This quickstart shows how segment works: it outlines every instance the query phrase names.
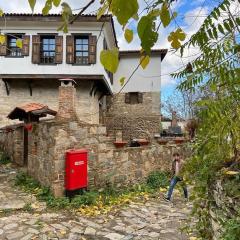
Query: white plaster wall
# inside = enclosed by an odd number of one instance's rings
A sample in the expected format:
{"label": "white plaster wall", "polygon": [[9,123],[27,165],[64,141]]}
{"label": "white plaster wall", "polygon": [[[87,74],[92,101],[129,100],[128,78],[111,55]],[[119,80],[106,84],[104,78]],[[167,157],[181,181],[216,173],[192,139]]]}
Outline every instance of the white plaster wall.
{"label": "white plaster wall", "polygon": [[[169,129],[167,128],[171,127],[171,122],[167,121],[163,121],[161,122],[162,128],[163,129]],[[182,131],[185,132],[186,122],[187,121],[179,121],[177,122],[178,126],[180,126]]]}
{"label": "white plaster wall", "polygon": [[[32,36],[30,43],[30,55],[26,57],[22,58],[18,58],[0,57],[0,74],[72,74],[81,75],[79,74],[88,75],[104,75],[108,82],[109,86],[112,86],[106,72],[100,62],[100,53],[103,48],[103,44],[104,34],[108,34],[110,30],[105,30],[101,31],[102,23],[78,23],[69,26],[69,33],[65,34],[61,32],[57,32],[56,29],[59,27],[60,23],[25,22],[7,22],[7,28],[2,30],[3,33],[24,33],[27,35],[36,35],[40,33],[58,33],[59,35],[63,35],[63,63],[55,65],[44,65],[32,64]],[[70,35],[72,33],[91,33],[94,35],[99,36],[100,32],[101,32],[97,45],[97,60],[96,64],[89,65],[83,66],[78,66],[66,63],[66,35]],[[111,36],[106,36],[108,43],[112,45]],[[4,27],[0,25],[0,28]]]}
{"label": "white plaster wall", "polygon": [[[47,105],[50,108],[58,112],[58,91],[59,83],[57,80],[47,79],[33,81],[32,86],[32,96],[30,96],[30,92],[26,80],[14,80],[10,81],[10,96],[7,95],[5,86],[4,82],[0,78],[0,127],[17,123],[21,123],[15,119],[14,121],[7,118],[7,115],[17,106],[21,106],[26,104],[35,102]],[[94,96],[90,96],[90,92],[92,83],[89,81],[83,81],[77,84],[76,99],[76,112],[80,120],[88,123],[97,124],[99,123],[99,106],[98,99],[99,95],[97,94]],[[47,118],[53,118],[49,114]]]}
{"label": "white plaster wall", "polygon": [[[128,83],[123,89],[121,92],[160,92],[161,84],[161,57],[159,56],[152,56],[149,64],[146,69],[143,70],[141,66],[138,69]],[[139,57],[137,56],[125,57],[126,56],[122,57],[121,57],[118,70],[114,76],[114,92],[116,93],[122,88],[120,84],[119,80],[121,77],[125,77],[127,82],[127,80],[130,76],[136,67],[139,63]]]}

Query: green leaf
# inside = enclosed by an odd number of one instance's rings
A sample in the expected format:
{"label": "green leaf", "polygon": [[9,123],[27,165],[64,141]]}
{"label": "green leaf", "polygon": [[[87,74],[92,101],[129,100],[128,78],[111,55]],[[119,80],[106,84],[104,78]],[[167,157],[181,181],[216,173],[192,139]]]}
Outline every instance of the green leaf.
{"label": "green leaf", "polygon": [[47,6],[45,6],[42,10],[42,14],[45,16],[49,14],[49,12],[51,9],[51,7]]}
{"label": "green leaf", "polygon": [[53,0],[53,3],[55,7],[58,7],[60,5],[61,1],[62,0]]}
{"label": "green leaf", "polygon": [[21,49],[22,49],[23,45],[22,39],[17,39],[16,42],[16,46]]}
{"label": "green leaf", "polygon": [[177,12],[173,12],[172,17],[171,21],[172,20],[175,19],[178,15],[178,13]]}
{"label": "green leaf", "polygon": [[218,30],[223,34],[225,34],[224,30],[221,24],[218,24]]}
{"label": "green leaf", "polygon": [[207,30],[209,37],[213,39],[214,38],[212,33],[211,29],[209,29]]}
{"label": "green leaf", "polygon": [[237,18],[235,19],[237,24],[240,26],[240,18]]}
{"label": "green leaf", "polygon": [[158,17],[160,14],[160,9],[153,9],[152,11],[148,13],[148,15],[154,17]]}
{"label": "green leaf", "polygon": [[133,31],[129,29],[126,29],[125,31],[125,35],[124,33],[125,38],[128,43],[132,42],[133,38]]}
{"label": "green leaf", "polygon": [[125,82],[125,77],[122,77],[119,81],[121,86],[123,86]]}
{"label": "green leaf", "polygon": [[150,57],[147,55],[143,56],[141,56],[140,60],[140,64],[143,69],[145,69],[149,63],[150,61]]}
{"label": "green leaf", "polygon": [[175,49],[177,49],[181,47],[181,42],[179,41],[184,41],[186,37],[186,34],[181,30],[183,29],[179,28],[174,32],[171,32],[169,36],[168,37],[168,41],[171,42],[171,46]]}
{"label": "green leaf", "polygon": [[44,15],[48,15],[50,10],[52,9],[52,0],[47,0],[43,9],[42,10],[42,14]]}
{"label": "green leaf", "polygon": [[3,10],[1,8],[0,10],[0,16],[1,18],[4,14]]}
{"label": "green leaf", "polygon": [[0,44],[4,44],[6,41],[6,36],[1,34],[0,35]]}
{"label": "green leaf", "polygon": [[113,73],[116,73],[119,63],[119,52],[118,48],[115,48],[111,50],[105,50],[101,51],[100,58],[100,60],[105,69]]}
{"label": "green leaf", "polygon": [[217,17],[216,9],[214,9],[213,13],[212,11],[212,15],[217,21],[218,19],[218,15]]}
{"label": "green leaf", "polygon": [[164,3],[162,6],[160,13],[160,17],[161,21],[162,22],[164,27],[166,27],[170,24],[171,20],[170,14],[167,3]]}
{"label": "green leaf", "polygon": [[133,15],[132,18],[137,21],[139,20],[139,15],[137,13]]}
{"label": "green leaf", "polygon": [[222,5],[221,3],[220,8],[224,11],[226,11],[226,8],[223,3]]}
{"label": "green leaf", "polygon": [[33,13],[35,5],[36,4],[36,0],[28,0],[29,4]]}
{"label": "green leaf", "polygon": [[213,34],[216,39],[218,38],[218,35],[217,30],[214,26],[213,28],[212,31],[213,29]]}
{"label": "green leaf", "polygon": [[229,25],[226,21],[224,21],[224,25],[225,29],[229,32],[231,32],[231,29]]}
{"label": "green leaf", "polygon": [[64,2],[61,4],[63,13],[64,13],[69,16],[72,16],[72,10],[68,3]]}
{"label": "green leaf", "polygon": [[106,10],[107,10],[109,5],[108,4],[104,4],[101,8],[99,8],[97,15],[97,20],[99,20],[102,16],[103,15],[105,14]]}
{"label": "green leaf", "polygon": [[119,23],[123,26],[125,26],[130,18],[131,18],[137,14],[139,8],[138,1],[136,0],[108,0],[108,1],[110,5],[110,9],[115,16],[116,16]]}
{"label": "green leaf", "polygon": [[142,47],[149,56],[150,54],[151,48],[153,47],[156,42],[158,38],[158,34],[155,30],[155,21],[154,23],[155,18],[151,16],[147,15],[142,17],[139,22],[138,25],[137,29],[139,37],[141,41],[141,45]]}

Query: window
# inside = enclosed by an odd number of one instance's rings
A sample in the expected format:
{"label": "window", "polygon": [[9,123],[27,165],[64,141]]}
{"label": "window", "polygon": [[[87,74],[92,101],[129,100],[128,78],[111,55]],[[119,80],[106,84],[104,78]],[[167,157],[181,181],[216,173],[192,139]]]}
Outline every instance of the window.
{"label": "window", "polygon": [[13,34],[9,35],[8,34],[7,40],[8,42],[7,47],[8,45],[7,50],[7,56],[16,57],[21,57],[22,55],[22,49],[18,47],[17,46],[17,39],[22,39],[22,35],[18,35]]}
{"label": "window", "polygon": [[143,103],[143,94],[140,92],[128,92],[130,93],[126,93],[125,96],[125,103],[130,104],[136,104]]}
{"label": "window", "polygon": [[74,61],[76,64],[87,65],[89,64],[89,40],[88,36],[76,36],[75,39],[75,61]]}
{"label": "window", "polygon": [[55,36],[42,36],[41,38],[41,42],[40,59],[40,63],[45,64],[53,64],[55,63],[56,49],[56,45]]}

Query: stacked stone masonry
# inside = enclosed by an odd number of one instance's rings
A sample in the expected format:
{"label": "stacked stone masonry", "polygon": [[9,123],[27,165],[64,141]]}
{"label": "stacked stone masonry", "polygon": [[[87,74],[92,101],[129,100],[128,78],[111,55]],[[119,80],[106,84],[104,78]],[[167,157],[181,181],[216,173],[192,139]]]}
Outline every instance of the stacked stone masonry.
{"label": "stacked stone masonry", "polygon": [[0,148],[8,154],[12,161],[22,166],[24,163],[24,144],[23,140],[24,134],[24,130],[22,125],[18,125],[11,127],[7,127],[6,129],[2,130],[0,130]]}
{"label": "stacked stone masonry", "polygon": [[155,134],[160,132],[161,119],[160,118],[160,92],[146,92],[142,93],[143,99],[142,103],[134,104],[125,103],[125,93],[120,93],[108,98],[108,103],[106,115],[106,124],[109,134],[115,135],[118,130],[123,130],[123,140],[127,140],[134,138],[144,138],[150,140]]}
{"label": "stacked stone masonry", "polygon": [[[118,187],[129,185],[143,180],[151,171],[158,170],[169,170],[171,163],[171,157],[173,152],[177,149],[185,153],[184,147],[180,145],[160,145],[156,142],[152,142],[150,145],[132,148],[130,147],[118,148],[112,143],[116,140],[112,137],[107,135],[106,127],[98,125],[82,124],[76,121],[64,122],[49,120],[34,124],[32,132],[28,132],[28,162],[27,166],[29,174],[40,182],[43,186],[50,186],[55,196],[62,196],[64,192],[65,160],[65,152],[69,149],[81,149],[83,148],[88,150],[88,165],[89,187],[100,188],[110,183]],[[11,138],[8,137],[8,133],[1,133],[1,144],[4,145],[7,143],[4,139],[8,139],[8,143],[15,145],[17,134],[23,127],[16,131],[14,131]],[[10,148],[4,147],[8,151],[16,162],[15,156],[23,155],[23,147],[18,147]],[[24,163],[18,160],[19,165]]]}

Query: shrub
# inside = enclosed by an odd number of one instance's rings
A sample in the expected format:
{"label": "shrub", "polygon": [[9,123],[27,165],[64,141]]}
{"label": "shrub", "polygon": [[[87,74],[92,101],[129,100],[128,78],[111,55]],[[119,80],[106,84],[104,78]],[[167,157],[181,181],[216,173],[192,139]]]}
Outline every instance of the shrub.
{"label": "shrub", "polygon": [[97,199],[99,195],[99,193],[95,192],[91,191],[93,192],[85,192],[81,195],[78,195],[73,198],[71,204],[72,207],[78,207],[82,205],[92,205],[96,203],[97,201]]}
{"label": "shrub", "polygon": [[23,172],[19,172],[16,176],[15,181],[15,185],[17,186],[21,186],[24,190],[29,191],[31,191],[35,189],[40,187],[40,184],[35,180],[28,176]]}
{"label": "shrub", "polygon": [[147,178],[147,185],[152,188],[155,189],[162,187],[166,187],[169,183],[169,178],[168,176],[169,174],[165,172],[157,171],[153,171],[155,172],[150,173],[148,177]]}
{"label": "shrub", "polygon": [[4,164],[3,165],[7,164],[11,162],[10,159],[10,158],[6,153],[2,152],[0,152],[0,164]]}
{"label": "shrub", "polygon": [[238,240],[240,235],[240,218],[234,218],[236,219],[231,219],[227,221],[224,225],[224,232],[221,239],[224,240]]}

